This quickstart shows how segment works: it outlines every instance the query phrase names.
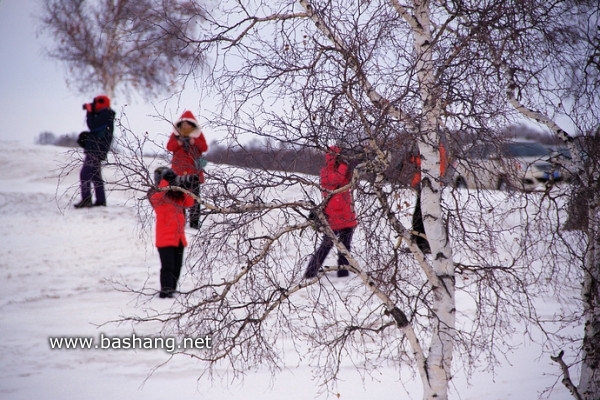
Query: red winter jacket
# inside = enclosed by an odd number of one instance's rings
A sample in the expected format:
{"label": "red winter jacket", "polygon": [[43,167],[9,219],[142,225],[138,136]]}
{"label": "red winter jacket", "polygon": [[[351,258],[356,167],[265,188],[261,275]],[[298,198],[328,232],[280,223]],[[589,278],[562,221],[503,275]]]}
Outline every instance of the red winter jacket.
{"label": "red winter jacket", "polygon": [[188,139],[195,142],[186,147],[182,138],[177,131],[172,133],[166,146],[167,150],[173,153],[172,164],[173,171],[178,175],[198,174],[200,183],[204,183],[204,175],[202,170],[196,169],[195,160],[203,155],[208,149],[205,137],[199,127],[198,122],[190,111],[184,112],[175,125],[183,121],[188,121],[192,123],[197,127],[190,135]]}
{"label": "red winter jacket", "polygon": [[349,166],[338,158],[340,150],[337,146],[331,146],[329,152],[325,154],[326,163],[320,172],[320,176],[323,198],[330,196],[324,210],[326,216],[330,226],[334,231],[343,229],[356,227],[358,223],[356,217],[353,207],[353,200],[351,190],[346,190],[335,194],[331,196],[329,191],[333,191],[350,183],[352,172]]}
{"label": "red winter jacket", "polygon": [[[177,200],[171,198],[167,196],[167,192],[156,192],[150,196],[150,202],[156,213],[156,247],[161,247],[178,246],[182,244],[187,247],[187,242],[184,229],[185,225],[185,219],[184,208],[188,208],[194,205],[194,199],[185,193],[183,199]],[[161,180],[159,187],[170,186],[166,180]]]}
{"label": "red winter jacket", "polygon": [[[410,161],[416,166],[417,170],[413,176],[413,178],[411,182],[411,186],[415,188],[419,187],[421,180],[421,155],[414,155],[410,157]],[[440,176],[443,178],[446,172],[448,163],[445,146],[441,142],[439,147],[440,159]]]}

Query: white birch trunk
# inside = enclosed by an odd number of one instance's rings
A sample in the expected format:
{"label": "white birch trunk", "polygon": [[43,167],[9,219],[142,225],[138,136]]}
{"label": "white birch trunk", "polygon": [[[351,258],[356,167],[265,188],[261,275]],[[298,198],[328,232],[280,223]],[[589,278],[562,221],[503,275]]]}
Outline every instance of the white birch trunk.
{"label": "white birch trunk", "polygon": [[[412,28],[414,33],[418,75],[423,106],[423,117],[419,128],[420,138],[419,147],[422,157],[422,208],[426,233],[432,250],[433,258],[431,266],[421,255],[417,255],[434,293],[432,307],[431,323],[432,329],[432,341],[428,352],[422,349],[411,326],[402,326],[418,363],[418,368],[423,384],[424,400],[448,400],[448,389],[451,376],[455,322],[454,272],[451,245],[447,236],[441,209],[441,191],[438,125],[440,115],[439,94],[435,92],[435,74],[430,45],[433,39],[431,36],[430,5],[428,0],[415,0],[413,15],[396,0],[391,0],[393,6]],[[360,70],[358,61],[350,57],[347,64],[356,71],[362,86],[374,105],[386,109],[389,114],[408,124],[413,130],[419,124],[399,109],[386,102]],[[346,54],[350,54],[344,47],[343,43],[313,11],[309,0],[300,0],[301,5],[318,28],[335,46]],[[387,310],[394,306],[390,303]]]}
{"label": "white birch trunk", "polygon": [[433,41],[431,34],[430,7],[429,0],[416,0],[413,29],[415,36],[415,46],[417,58],[417,70],[423,107],[423,118],[421,122],[419,149],[421,156],[421,206],[425,231],[431,248],[433,269],[437,277],[436,282],[430,282],[433,290],[432,318],[432,339],[426,361],[426,376],[422,378],[424,385],[424,400],[444,400],[448,398],[448,392],[453,354],[453,341],[455,325],[455,296],[454,273],[451,246],[445,229],[441,206],[441,190],[439,136],[438,132],[441,110],[439,102],[441,96],[436,90],[434,64],[430,45]]}
{"label": "white birch trunk", "polygon": [[[600,193],[595,192],[592,199],[589,199],[589,215],[588,237],[590,246],[585,260],[584,281],[582,289],[582,297],[584,305],[584,334],[582,350],[583,354],[579,386],[578,391],[584,400],[595,400],[600,398]],[[597,182],[600,178],[596,174],[591,181]],[[595,171],[589,171],[592,175]]]}

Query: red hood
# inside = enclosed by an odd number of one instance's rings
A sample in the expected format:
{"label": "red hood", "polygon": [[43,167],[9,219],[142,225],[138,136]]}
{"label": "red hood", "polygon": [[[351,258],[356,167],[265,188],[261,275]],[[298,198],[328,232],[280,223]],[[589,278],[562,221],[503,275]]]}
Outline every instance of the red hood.
{"label": "red hood", "polygon": [[325,159],[327,164],[331,164],[331,163],[335,162],[341,151],[341,149],[337,146],[330,146],[328,150],[325,155]]}

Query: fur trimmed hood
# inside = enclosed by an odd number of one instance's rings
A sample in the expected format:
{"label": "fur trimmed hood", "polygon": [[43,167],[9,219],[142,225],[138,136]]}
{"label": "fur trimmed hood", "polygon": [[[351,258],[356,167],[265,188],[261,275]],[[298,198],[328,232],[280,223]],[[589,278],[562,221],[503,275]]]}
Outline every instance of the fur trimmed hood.
{"label": "fur trimmed hood", "polygon": [[196,118],[192,112],[187,109],[181,116],[174,124],[175,128],[174,135],[179,136],[180,134],[178,129],[180,124],[185,121],[195,125],[196,128],[190,133],[189,137],[194,138],[199,138],[202,133],[201,128],[200,130],[199,124]]}

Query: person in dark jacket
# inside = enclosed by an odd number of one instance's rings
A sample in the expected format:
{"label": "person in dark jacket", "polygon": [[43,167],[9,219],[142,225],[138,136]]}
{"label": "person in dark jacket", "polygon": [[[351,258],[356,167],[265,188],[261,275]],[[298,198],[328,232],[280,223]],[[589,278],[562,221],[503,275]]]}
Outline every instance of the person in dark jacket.
{"label": "person in dark jacket", "polygon": [[[198,184],[189,190],[198,197],[200,193],[200,186],[204,181],[204,175],[203,170],[205,165],[203,155],[208,150],[208,146],[205,138],[194,115],[191,111],[185,111],[175,123],[175,130],[171,135],[166,146],[167,150],[173,153],[172,164],[173,171],[178,175],[183,176],[193,174],[198,176]],[[199,203],[195,203],[190,212],[189,223],[192,228],[198,229],[199,225],[200,207]]]}
{"label": "person in dark jacket", "polygon": [[[323,197],[328,200],[323,211],[331,229],[349,251],[351,247],[351,242],[354,230],[358,224],[353,205],[352,191],[348,189],[334,194],[330,193],[349,184],[352,176],[352,169],[349,164],[340,158],[340,148],[336,146],[331,146],[325,156],[325,165],[320,172],[320,179]],[[333,245],[333,240],[325,234],[320,245],[309,261],[305,274],[305,278],[312,278],[316,276]],[[338,277],[344,277],[349,275],[348,270],[342,268],[348,265],[348,261],[342,253],[338,252]]]}
{"label": "person in dark jacket", "polygon": [[[178,190],[158,191],[154,189],[149,192],[149,200],[156,214],[156,246],[158,250],[161,262],[160,279],[161,290],[159,294],[160,298],[171,298],[176,290],[183,262],[184,247],[188,245],[185,234],[185,218],[184,209],[194,206],[194,201],[192,197]],[[157,178],[159,188],[163,188],[174,184],[175,174],[169,169],[164,168],[168,172]]]}
{"label": "person in dark jacket", "polygon": [[[84,208],[96,206],[106,206],[106,200],[104,187],[104,183],[101,172],[101,163],[107,159],[107,155],[112,143],[113,137],[115,113],[110,107],[110,100],[106,95],[101,95],[94,98],[93,102],[82,105],[86,113],[86,121],[89,131],[82,132],[79,136],[78,143],[84,150],[84,162],[80,173],[81,199],[80,203],[74,204],[75,208]],[[92,197],[91,186],[93,183],[96,198],[96,202],[92,202]]]}

